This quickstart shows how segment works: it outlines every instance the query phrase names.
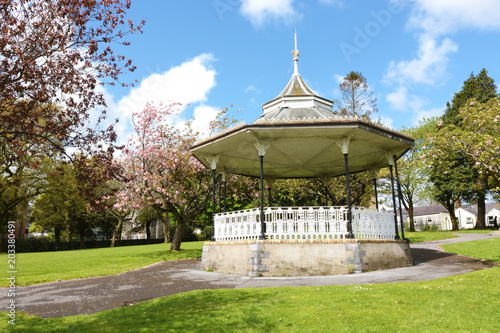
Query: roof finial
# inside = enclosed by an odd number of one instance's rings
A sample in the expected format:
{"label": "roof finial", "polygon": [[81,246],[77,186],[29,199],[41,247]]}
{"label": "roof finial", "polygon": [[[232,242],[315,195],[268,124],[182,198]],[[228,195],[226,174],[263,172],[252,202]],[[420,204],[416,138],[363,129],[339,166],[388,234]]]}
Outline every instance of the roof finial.
{"label": "roof finial", "polygon": [[300,54],[297,48],[297,35],[296,30],[295,28],[295,33],[294,37],[295,41],[295,50],[292,51],[292,55],[295,57],[293,59],[294,63],[294,75],[298,75],[298,58],[300,55]]}

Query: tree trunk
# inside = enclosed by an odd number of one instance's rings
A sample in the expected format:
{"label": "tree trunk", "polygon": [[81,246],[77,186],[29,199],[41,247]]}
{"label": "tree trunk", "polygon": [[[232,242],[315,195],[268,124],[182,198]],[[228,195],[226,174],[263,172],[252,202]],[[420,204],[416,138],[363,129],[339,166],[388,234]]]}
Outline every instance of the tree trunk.
{"label": "tree trunk", "polygon": [[147,220],[146,218],[146,223],[145,228],[146,226],[146,233],[147,243],[149,244],[151,241],[151,220],[149,217]]}
{"label": "tree trunk", "polygon": [[444,205],[446,209],[447,209],[449,213],[450,219],[452,226],[452,231],[458,231],[459,229],[459,224],[456,217],[455,212],[455,207],[454,203],[450,205]]}
{"label": "tree trunk", "polygon": [[177,222],[176,228],[175,232],[170,249],[176,251],[180,250],[180,248],[185,230],[185,226],[187,221],[182,220]]}
{"label": "tree trunk", "polygon": [[162,219],[164,231],[164,241],[165,243],[169,243],[171,242],[170,227],[170,217],[168,213],[167,212],[165,220]]}
{"label": "tree trunk", "polygon": [[119,222],[115,228],[114,229],[112,237],[111,246],[109,247],[115,247],[118,236],[121,232],[123,221],[120,217]]}
{"label": "tree trunk", "polygon": [[486,229],[485,216],[485,195],[484,191],[481,191],[477,193],[477,204],[478,212],[477,221],[475,227],[475,229]]}
{"label": "tree trunk", "polygon": [[414,218],[413,213],[413,205],[410,205],[408,209],[407,210],[409,218],[409,231],[414,232],[415,230]]}
{"label": "tree trunk", "polygon": [[61,230],[60,227],[56,226],[55,228],[54,226],[54,233],[55,243],[56,251],[57,251],[61,250],[60,239]]}
{"label": "tree trunk", "polygon": [[68,243],[72,241],[72,235],[71,228],[68,226],[66,229],[67,237],[66,239]]}
{"label": "tree trunk", "polygon": [[86,248],[85,243],[85,227],[79,227],[80,246],[80,249],[84,249]]}

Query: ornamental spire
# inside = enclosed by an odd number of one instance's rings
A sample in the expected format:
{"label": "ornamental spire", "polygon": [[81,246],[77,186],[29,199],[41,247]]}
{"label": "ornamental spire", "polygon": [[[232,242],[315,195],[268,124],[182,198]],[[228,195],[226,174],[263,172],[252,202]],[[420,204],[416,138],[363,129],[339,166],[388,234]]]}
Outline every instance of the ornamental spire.
{"label": "ornamental spire", "polygon": [[295,50],[292,51],[293,58],[294,64],[294,75],[298,75],[298,58],[300,55],[300,54],[297,48],[297,34],[295,29],[294,40],[295,38]]}

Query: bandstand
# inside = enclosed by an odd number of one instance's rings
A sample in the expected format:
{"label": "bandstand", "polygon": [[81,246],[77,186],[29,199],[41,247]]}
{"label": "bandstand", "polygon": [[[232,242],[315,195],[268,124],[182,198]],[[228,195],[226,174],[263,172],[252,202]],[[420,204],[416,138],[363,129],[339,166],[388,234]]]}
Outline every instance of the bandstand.
{"label": "bandstand", "polygon": [[[349,174],[371,170],[375,177],[377,169],[389,167],[392,181],[394,207],[396,208],[393,171],[398,159],[412,147],[414,142],[411,137],[364,119],[343,117],[333,113],[333,102],[318,96],[306,85],[298,71],[298,61],[299,53],[296,45],[293,54],[294,72],[287,86],[275,99],[263,104],[263,114],[250,125],[241,124],[198,142],[191,149],[192,154],[213,173],[213,192],[212,203],[215,208],[215,194],[216,174],[236,174],[260,178],[260,208],[213,214],[213,238],[203,246],[202,269],[225,273],[254,276],[288,276],[344,274],[407,266],[411,265],[411,255],[408,241],[399,237],[396,213],[351,206],[350,197]],[[326,182],[330,178],[346,174],[347,207],[264,207],[263,179],[319,178]]]}

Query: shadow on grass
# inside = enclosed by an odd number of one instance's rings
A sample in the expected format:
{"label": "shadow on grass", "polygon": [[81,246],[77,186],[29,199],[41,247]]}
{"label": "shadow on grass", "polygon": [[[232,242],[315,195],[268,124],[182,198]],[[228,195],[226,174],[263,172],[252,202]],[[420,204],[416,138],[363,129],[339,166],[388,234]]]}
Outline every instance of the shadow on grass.
{"label": "shadow on grass", "polygon": [[200,290],[158,299],[99,313],[94,315],[57,318],[46,320],[37,317],[25,316],[17,329],[21,331],[29,331],[36,327],[39,331],[48,332],[170,332],[223,332],[252,331],[266,332],[275,331],[280,322],[275,318],[271,318],[259,305],[264,301],[268,302],[273,299],[273,293],[269,291],[256,294],[250,290],[226,291],[222,290],[216,293],[205,290]]}
{"label": "shadow on grass", "polygon": [[415,265],[443,258],[451,257],[456,255],[454,254],[440,251],[431,249],[419,248],[412,248],[411,251],[412,257]]}

